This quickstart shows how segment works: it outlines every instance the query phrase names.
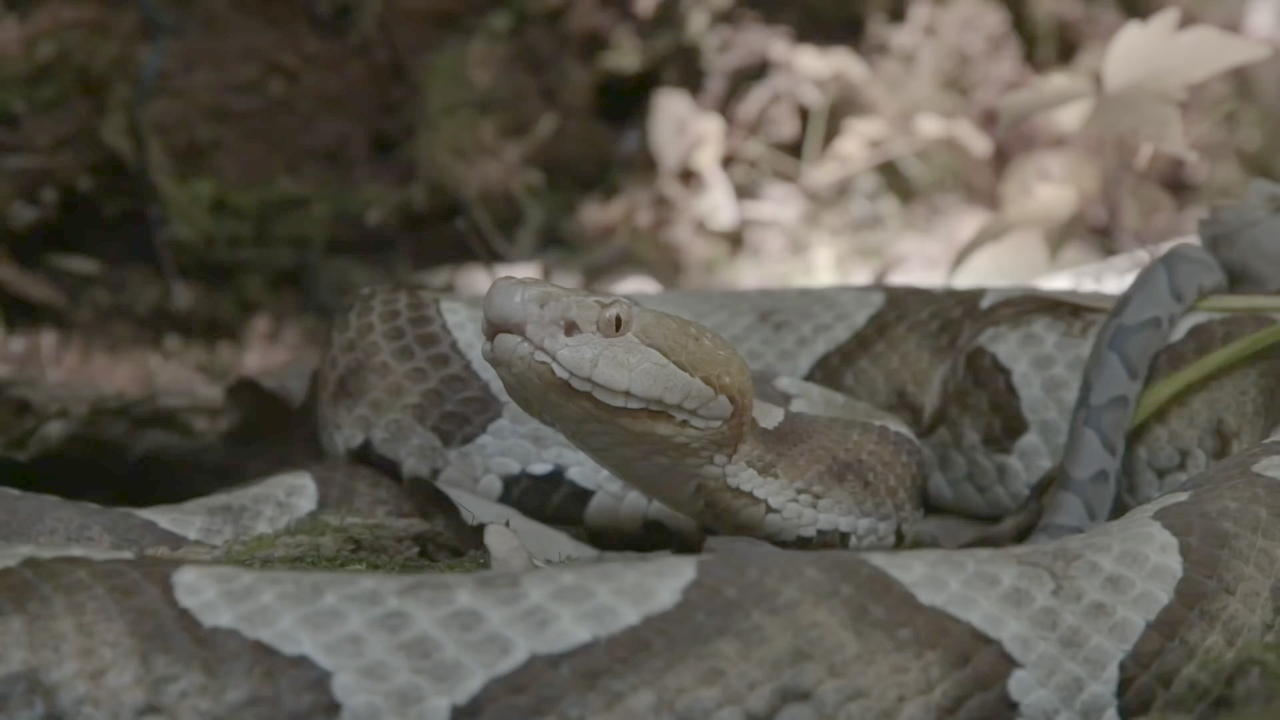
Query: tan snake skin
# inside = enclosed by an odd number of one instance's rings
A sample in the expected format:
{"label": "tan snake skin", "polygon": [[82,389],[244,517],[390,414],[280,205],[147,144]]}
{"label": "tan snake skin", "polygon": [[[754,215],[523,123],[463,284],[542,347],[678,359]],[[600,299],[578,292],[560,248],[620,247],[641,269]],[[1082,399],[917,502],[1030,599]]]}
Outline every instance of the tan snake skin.
{"label": "tan snake skin", "polygon": [[[226,534],[253,533],[307,516],[327,497],[305,472],[246,488],[248,500],[204,499],[205,505],[152,509],[86,522],[104,534],[60,549],[13,532],[0,559],[0,713],[5,717],[143,718],[714,718],[1121,718],[1156,711],[1201,712],[1210,700],[1215,672],[1239,649],[1275,638],[1275,581],[1280,564],[1280,436],[1267,440],[1280,418],[1278,353],[1270,352],[1231,368],[1195,388],[1133,435],[1124,461],[1124,516],[1085,533],[1046,543],[999,549],[886,551],[782,550],[750,539],[716,538],[705,552],[458,576],[273,571],[137,557],[141,549],[178,537],[216,542]],[[923,441],[921,490],[928,509],[994,519],[1019,508],[1034,481],[1057,462],[1092,338],[1106,315],[1094,298],[1069,299],[1023,292],[843,288],[743,293],[670,293],[640,301],[708,325],[735,346],[766,384],[775,376],[805,379],[891,412]],[[319,378],[320,424],[331,453],[368,452],[393,460],[404,475],[501,502],[550,525],[587,526],[601,544],[665,545],[697,524],[629,488],[559,434],[522,411],[482,352],[481,306],[400,287],[367,292],[335,327],[333,347]],[[1156,379],[1275,318],[1193,312],[1180,322],[1150,374]],[[230,507],[277,508],[230,530],[200,526],[219,501]],[[787,413],[841,403],[782,383],[773,386]]]}

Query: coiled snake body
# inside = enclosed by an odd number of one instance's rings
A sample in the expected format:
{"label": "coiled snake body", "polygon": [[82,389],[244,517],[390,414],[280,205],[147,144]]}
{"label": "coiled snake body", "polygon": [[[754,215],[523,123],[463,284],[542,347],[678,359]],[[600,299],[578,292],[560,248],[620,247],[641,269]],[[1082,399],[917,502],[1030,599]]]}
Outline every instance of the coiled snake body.
{"label": "coiled snake body", "polygon": [[[598,542],[642,547],[708,531],[734,537],[715,538],[702,553],[600,558],[520,572],[431,575],[266,570],[140,557],[123,534],[150,533],[138,546],[174,537],[219,541],[201,522],[234,505],[253,508],[251,530],[271,529],[317,509],[327,496],[306,474],[287,476],[192,507],[151,508],[96,525],[112,542],[64,548],[10,546],[0,557],[0,708],[6,717],[315,718],[1118,718],[1165,710],[1201,712],[1215,671],[1240,648],[1273,639],[1280,558],[1280,454],[1277,355],[1264,353],[1202,383],[1117,445],[1118,517],[1082,532],[1061,529],[1082,516],[1051,494],[1043,530],[1063,537],[998,548],[896,550],[928,516],[948,514],[980,522],[1013,516],[1060,458],[1093,342],[1107,315],[1105,299],[1011,291],[940,291],[882,288],[667,294],[629,301],[507,278],[496,283],[482,305],[403,288],[370,290],[338,324],[318,384],[320,428],[331,453],[370,450],[394,462],[408,481],[435,481],[465,503],[497,500],[544,524],[586,527]],[[1159,327],[1151,378],[1165,377],[1212,349],[1276,321],[1264,316],[1179,311],[1176,325]],[[1094,415],[1087,429],[1101,438],[1118,421]],[[1072,496],[1076,470],[1067,467],[1060,490]],[[1141,384],[1146,362],[1120,368]]]}

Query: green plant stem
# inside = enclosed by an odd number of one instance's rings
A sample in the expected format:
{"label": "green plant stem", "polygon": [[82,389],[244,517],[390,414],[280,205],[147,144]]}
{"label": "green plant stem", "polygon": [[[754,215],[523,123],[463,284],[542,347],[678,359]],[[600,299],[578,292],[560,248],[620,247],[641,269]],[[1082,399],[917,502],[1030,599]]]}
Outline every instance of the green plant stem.
{"label": "green plant stem", "polygon": [[1246,313],[1280,312],[1280,295],[1250,294],[1225,294],[1208,296],[1198,302],[1194,306],[1196,310],[1225,312]]}
{"label": "green plant stem", "polygon": [[[1150,387],[1141,397],[1132,421],[1131,430],[1140,426],[1156,412],[1191,385],[1238,361],[1242,360],[1280,341],[1280,323],[1252,333],[1200,358],[1188,366],[1164,378]],[[1280,301],[1280,298],[1267,297],[1273,302]]]}

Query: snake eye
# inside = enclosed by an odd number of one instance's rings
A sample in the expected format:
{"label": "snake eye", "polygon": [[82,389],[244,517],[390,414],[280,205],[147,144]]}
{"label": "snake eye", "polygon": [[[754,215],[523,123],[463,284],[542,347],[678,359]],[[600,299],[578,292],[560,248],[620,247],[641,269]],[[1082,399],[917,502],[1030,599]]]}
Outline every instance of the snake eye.
{"label": "snake eye", "polygon": [[629,306],[619,301],[613,301],[603,307],[598,319],[598,330],[602,336],[609,338],[621,336],[629,332],[631,323],[631,315]]}

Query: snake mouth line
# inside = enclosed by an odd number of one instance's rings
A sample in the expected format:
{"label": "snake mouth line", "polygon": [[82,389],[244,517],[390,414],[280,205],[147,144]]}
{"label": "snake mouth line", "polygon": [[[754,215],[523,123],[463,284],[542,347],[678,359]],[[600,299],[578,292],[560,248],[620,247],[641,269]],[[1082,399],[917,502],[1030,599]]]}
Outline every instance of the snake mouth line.
{"label": "snake mouth line", "polygon": [[665,413],[697,429],[714,429],[724,425],[725,419],[708,418],[697,415],[697,411],[711,404],[714,399],[697,408],[689,409],[656,399],[645,398],[633,393],[619,391],[602,385],[570,370],[527,338],[516,334],[498,331],[487,343],[494,347],[505,345],[503,354],[512,356],[521,344],[520,352],[526,353],[536,361],[547,365],[558,379],[562,380],[575,390],[588,395],[609,406],[624,410],[647,410]]}

